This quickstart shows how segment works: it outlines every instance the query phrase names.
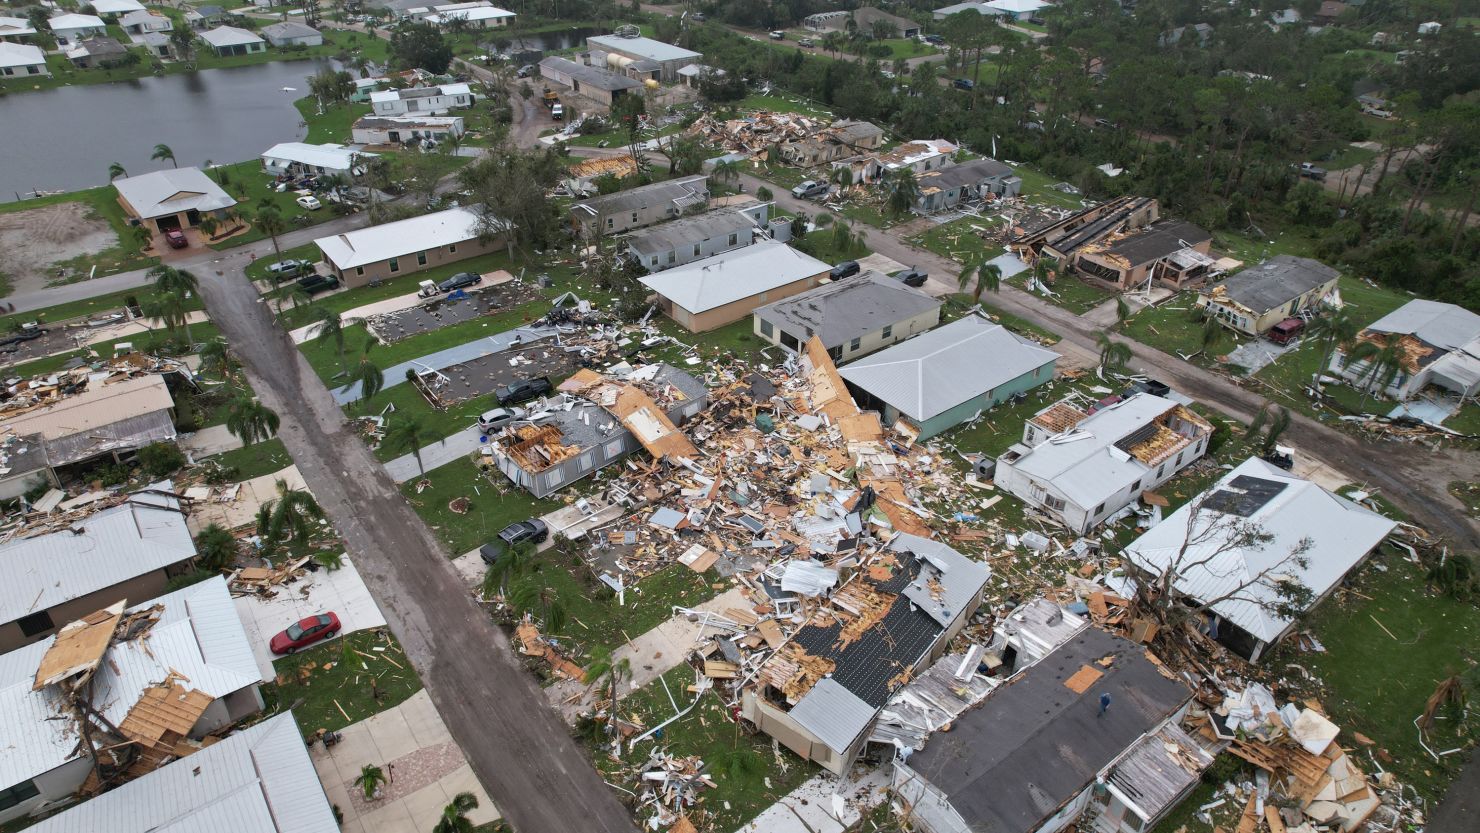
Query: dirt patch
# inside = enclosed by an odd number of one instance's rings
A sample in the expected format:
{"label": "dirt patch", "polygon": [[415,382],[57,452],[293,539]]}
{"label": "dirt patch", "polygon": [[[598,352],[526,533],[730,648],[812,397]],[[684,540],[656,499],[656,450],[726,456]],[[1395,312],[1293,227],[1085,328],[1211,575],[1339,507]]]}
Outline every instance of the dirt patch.
{"label": "dirt patch", "polygon": [[119,237],[104,218],[100,218],[88,203],[74,201],[55,204],[18,212],[0,214],[0,273],[8,277],[11,292],[22,293],[40,290],[54,283],[64,283],[77,278],[69,271],[59,275],[56,265],[80,257],[99,254],[119,245]]}

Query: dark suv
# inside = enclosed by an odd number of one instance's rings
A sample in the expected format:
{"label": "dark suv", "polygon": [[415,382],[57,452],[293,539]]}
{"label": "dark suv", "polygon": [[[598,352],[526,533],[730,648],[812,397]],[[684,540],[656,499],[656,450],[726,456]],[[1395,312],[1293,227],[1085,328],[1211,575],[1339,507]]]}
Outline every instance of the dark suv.
{"label": "dark suv", "polygon": [[461,272],[455,274],[439,283],[437,288],[443,292],[450,292],[457,289],[475,285],[481,282],[481,276],[475,273],[469,272]]}
{"label": "dark suv", "polygon": [[895,277],[907,286],[914,288],[922,287],[926,282],[929,274],[922,270],[915,268],[911,268],[898,273]]}
{"label": "dark suv", "polygon": [[527,401],[546,394],[553,390],[553,385],[547,377],[538,377],[532,379],[524,380],[498,388],[495,395],[500,405],[509,405]]}
{"label": "dark suv", "polygon": [[546,523],[537,518],[512,523],[499,532],[496,540],[480,547],[480,557],[488,564],[492,564],[504,553],[526,542],[538,545],[548,538],[549,530]]}
{"label": "dark suv", "polygon": [[859,274],[861,270],[860,264],[857,261],[849,260],[836,265],[830,270],[829,275],[832,280],[839,280]]}
{"label": "dark suv", "polygon": [[336,277],[317,274],[311,274],[297,280],[297,284],[301,289],[311,295],[321,292],[338,288],[339,282]]}

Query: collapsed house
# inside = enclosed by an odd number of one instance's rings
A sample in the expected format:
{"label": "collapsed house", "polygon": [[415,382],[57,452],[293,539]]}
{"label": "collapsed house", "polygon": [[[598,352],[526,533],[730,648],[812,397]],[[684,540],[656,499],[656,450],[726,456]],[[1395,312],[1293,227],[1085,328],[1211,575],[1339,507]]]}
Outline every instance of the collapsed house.
{"label": "collapsed house", "polygon": [[994,479],[997,486],[1081,535],[1132,504],[1205,454],[1212,425],[1180,403],[1144,392],[1085,410],[1066,399],[1041,410],[1025,423],[1023,439],[997,459]]}
{"label": "collapsed house", "polygon": [[[1386,394],[1400,400],[1413,399],[1431,386],[1466,399],[1480,391],[1480,316],[1456,305],[1420,299],[1411,301],[1367,326],[1356,338],[1355,343],[1368,342],[1380,348],[1396,343],[1402,365],[1383,388]],[[1350,361],[1348,349],[1338,348],[1333,355],[1328,370],[1357,385],[1376,384],[1370,377],[1371,361]]]}
{"label": "collapsed house", "polygon": [[163,374],[148,372],[136,375],[111,369],[96,373],[80,368],[55,376],[20,383],[6,393],[10,396],[0,411],[0,429],[20,437],[38,436],[45,449],[45,469],[53,470],[106,458],[119,463],[131,458],[132,453],[149,444],[175,440],[175,403]]}
{"label": "collapsed house", "polygon": [[191,745],[188,759],[163,767],[27,828],[38,833],[74,833],[105,830],[115,833],[161,833],[165,831],[230,831],[234,833],[336,833],[341,830],[291,711],[271,717],[211,744]]}
{"label": "collapsed house", "polygon": [[1007,239],[1010,249],[1029,262],[1039,257],[1051,257],[1062,265],[1113,289],[1125,290],[1156,283],[1178,290],[1203,280],[1213,273],[1215,261],[1210,257],[1211,234],[1188,222],[1160,219],[1159,203],[1153,198],[1127,196],[1117,198],[1026,228],[1013,228]]}
{"label": "collapsed house", "polygon": [[977,159],[954,165],[946,166],[920,176],[917,183],[919,192],[913,209],[916,213],[927,214],[985,202],[993,198],[1009,198],[1019,196],[1023,182],[1011,167],[992,159]]}
{"label": "collapsed house", "polygon": [[884,423],[918,439],[927,439],[967,421],[1009,399],[1052,381],[1058,354],[981,317],[969,315],[842,367],[839,372],[861,407],[881,412]]}
{"label": "collapsed house", "polygon": [[870,123],[844,120],[832,122],[798,113],[779,113],[756,111],[745,117],[721,121],[709,115],[700,116],[690,127],[687,133],[729,153],[766,160],[774,147],[782,160],[805,168],[858,156],[883,144],[883,130]]}
{"label": "collapsed house", "polygon": [[1197,305],[1208,315],[1226,327],[1248,335],[1262,335],[1286,319],[1308,315],[1337,291],[1340,272],[1318,261],[1289,255],[1279,255],[1204,287],[1198,294]]}
{"label": "collapsed house", "polygon": [[703,207],[709,202],[708,177],[703,174],[654,183],[576,202],[570,208],[570,219],[576,231],[588,237],[607,234],[616,234],[670,220]]}
{"label": "collapsed house", "polygon": [[833,169],[848,168],[855,184],[878,182],[908,170],[917,176],[953,165],[958,146],[943,139],[907,141],[887,151],[857,158],[833,163]]}
{"label": "collapsed house", "polygon": [[820,600],[804,625],[761,666],[754,683],[743,691],[740,714],[802,757],[838,775],[847,771],[867,741],[869,728],[890,697],[918,670],[938,657],[975,611],[991,571],[941,543],[900,532],[871,560],[850,549],[829,560],[834,566],[809,562],[790,562],[777,589],[818,597],[837,580],[839,566],[860,566],[852,579]]}
{"label": "collapsed house", "polygon": [[614,368],[605,376],[584,368],[558,386],[564,401],[552,401],[501,431],[484,450],[485,458],[517,485],[537,497],[545,497],[642,448],[657,460],[698,457],[698,453],[678,427],[704,409],[708,402],[706,386],[689,374],[667,364]]}
{"label": "collapsed house", "polygon": [[7,577],[0,589],[0,651],[10,651],[46,638],[60,625],[129,598],[151,598],[164,593],[171,578],[189,571],[197,554],[180,501],[173,493],[173,483],[166,481],[129,495],[91,493],[69,502],[46,501],[56,512],[14,533],[18,536],[0,545],[0,572]]}
{"label": "collapsed house", "polygon": [[0,813],[0,822],[49,810],[146,775],[201,748],[203,738],[260,711],[264,705],[259,689],[262,676],[224,579],[216,577],[127,609],[122,601],[66,624],[55,636],[0,655],[0,708],[8,717],[0,723],[0,747],[7,749],[0,768],[0,790],[16,800]]}
{"label": "collapsed house", "polygon": [[1208,634],[1252,661],[1287,635],[1294,625],[1296,611],[1285,611],[1280,587],[1292,581],[1310,590],[1312,598],[1299,612],[1312,609],[1333,592],[1395,528],[1397,523],[1257,458],[1250,458],[1222,477],[1219,482],[1177,510],[1124,549],[1125,558],[1158,583],[1163,577],[1172,576],[1172,588],[1194,605],[1210,604],[1215,617]]}
{"label": "collapsed house", "polygon": [[783,160],[798,167],[811,168],[859,155],[880,146],[883,141],[883,130],[870,122],[841,120],[806,137],[788,139],[778,144],[779,154]]}
{"label": "collapsed house", "polygon": [[[916,825],[927,833],[968,833],[985,829],[1002,833],[1053,833],[1091,815],[1095,830],[1115,833],[1147,830],[1196,785],[1200,773],[1213,758],[1178,726],[1193,692],[1148,655],[1143,647],[1094,627],[1040,599],[1029,606],[1029,616],[1008,620],[985,654],[1003,681],[967,704],[918,747],[906,746],[894,760],[893,787]],[[1018,656],[1019,646],[1031,646],[1038,654]],[[974,670],[963,661],[958,673],[969,676]]]}

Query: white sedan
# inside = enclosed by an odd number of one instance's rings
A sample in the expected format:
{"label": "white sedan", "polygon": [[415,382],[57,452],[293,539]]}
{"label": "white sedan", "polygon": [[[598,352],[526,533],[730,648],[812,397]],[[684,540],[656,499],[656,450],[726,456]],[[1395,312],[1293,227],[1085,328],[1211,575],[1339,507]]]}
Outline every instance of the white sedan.
{"label": "white sedan", "polygon": [[297,198],[296,203],[301,207],[308,210],[316,210],[322,208],[322,203],[314,196],[305,195]]}

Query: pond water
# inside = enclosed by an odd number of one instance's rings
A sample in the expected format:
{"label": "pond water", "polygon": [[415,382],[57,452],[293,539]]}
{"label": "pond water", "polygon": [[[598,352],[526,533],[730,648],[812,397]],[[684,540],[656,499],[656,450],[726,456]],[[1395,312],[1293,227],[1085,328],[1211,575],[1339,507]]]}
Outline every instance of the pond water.
{"label": "pond water", "polygon": [[293,101],[308,94],[307,78],[332,62],[326,59],[306,59],[102,84],[73,86],[0,96],[0,147],[7,149],[0,159],[0,202],[34,191],[76,190],[107,184],[109,163],[120,162],[132,176],[170,166],[168,162],[149,160],[156,143],[171,147],[180,166],[201,166],[208,159],[218,164],[251,160],[278,142],[301,140],[307,134]]}

